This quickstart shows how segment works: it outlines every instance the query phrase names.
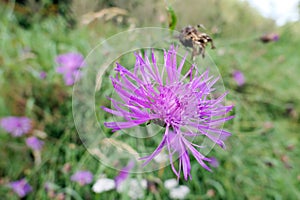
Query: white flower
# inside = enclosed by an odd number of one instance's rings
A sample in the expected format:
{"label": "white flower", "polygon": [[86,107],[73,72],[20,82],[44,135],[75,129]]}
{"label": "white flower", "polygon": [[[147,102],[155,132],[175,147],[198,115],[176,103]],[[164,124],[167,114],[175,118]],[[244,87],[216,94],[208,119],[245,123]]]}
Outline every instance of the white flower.
{"label": "white flower", "polygon": [[96,193],[100,193],[111,190],[115,188],[115,181],[112,179],[104,178],[100,178],[100,180],[99,178],[93,186],[92,185],[92,190]]}
{"label": "white flower", "polygon": [[169,195],[171,199],[185,199],[185,198],[188,194],[190,191],[190,190],[187,186],[181,185],[177,187],[171,189]]}
{"label": "white flower", "polygon": [[167,162],[169,158],[167,154],[163,152],[159,153],[156,157],[155,155],[154,160],[158,163],[163,163]]}
{"label": "white flower", "polygon": [[146,189],[147,185],[147,181],[144,179],[140,180],[136,179],[128,179],[130,180],[123,181],[116,190],[120,193],[127,193],[130,198],[133,199],[142,199],[144,196],[144,190]]}
{"label": "white flower", "polygon": [[164,183],[164,187],[169,190],[170,190],[178,186],[178,181],[175,179],[167,179]]}

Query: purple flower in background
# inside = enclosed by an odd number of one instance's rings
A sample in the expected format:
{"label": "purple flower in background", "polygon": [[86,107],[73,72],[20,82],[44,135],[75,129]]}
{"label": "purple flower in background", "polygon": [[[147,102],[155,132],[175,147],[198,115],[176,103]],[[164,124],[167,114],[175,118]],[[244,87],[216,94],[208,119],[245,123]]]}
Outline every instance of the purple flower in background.
{"label": "purple flower in background", "polygon": [[273,41],[278,41],[279,39],[279,35],[278,34],[274,34],[272,38]]}
{"label": "purple flower in background", "polygon": [[133,168],[135,163],[133,162],[135,161],[130,161],[127,166],[126,166],[120,170],[119,174],[114,178],[116,187],[117,189],[121,183],[125,180],[126,180],[129,174],[129,173]]}
{"label": "purple flower in background", "polygon": [[[135,54],[136,58],[136,62],[134,72],[131,72],[118,63],[116,68],[117,74],[115,78],[111,77],[112,83],[116,92],[122,100],[120,101],[110,98],[109,99],[114,107],[113,109],[102,107],[103,110],[117,116],[123,117],[125,121],[119,122],[105,122],[104,125],[114,131],[132,127],[151,122],[165,127],[165,132],[162,138],[161,142],[151,155],[140,159],[145,160],[144,166],[148,163],[161,152],[165,146],[169,153],[169,157],[173,172],[179,177],[182,169],[186,180],[190,175],[191,165],[190,167],[189,152],[193,155],[202,167],[208,170],[211,170],[203,161],[210,162],[210,159],[201,154],[196,148],[203,148],[200,146],[188,140],[205,136],[220,146],[224,148],[225,146],[223,141],[230,135],[230,133],[218,128],[226,121],[233,118],[234,116],[224,117],[231,110],[233,106],[224,106],[222,102],[227,93],[226,93],[213,100],[211,92],[215,89],[211,87],[217,82],[218,78],[213,80],[208,74],[208,70],[200,74],[195,65],[191,66],[187,73],[182,76],[185,58],[181,61],[179,66],[177,66],[176,55],[176,50],[172,45],[170,50],[164,53],[164,66],[159,70],[153,51],[152,54],[152,65],[146,55],[143,59],[141,54]],[[173,165],[173,161],[172,156],[176,153],[179,157],[179,167],[177,171]]]}
{"label": "purple flower in background", "polygon": [[93,174],[89,171],[77,171],[76,173],[71,176],[71,180],[78,183],[83,186],[84,185],[91,183],[93,179]]}
{"label": "purple flower in background", "polygon": [[242,86],[245,84],[245,78],[242,72],[237,70],[235,70],[232,75],[233,75],[233,78],[237,84],[237,85],[241,87]]}
{"label": "purple flower in background", "polygon": [[25,197],[28,193],[32,191],[32,187],[27,183],[26,179],[23,178],[23,179],[16,181],[10,183],[9,185],[18,196],[22,198],[23,197]]}
{"label": "purple flower in background", "polygon": [[56,61],[59,65],[57,68],[57,72],[64,75],[64,80],[66,85],[73,85],[80,77],[80,68],[82,68],[84,64],[84,58],[81,54],[77,53],[65,53],[67,54],[62,54],[56,57]]}
{"label": "purple flower in background", "polygon": [[40,72],[39,75],[40,79],[45,79],[47,77],[47,73],[44,71]]}
{"label": "purple flower in background", "polygon": [[23,135],[30,131],[31,127],[31,121],[29,118],[25,117],[17,117],[12,116],[8,117],[2,118],[0,123],[2,128],[8,132],[15,137],[18,137]]}
{"label": "purple flower in background", "polygon": [[32,149],[35,150],[39,151],[40,150],[41,150],[44,144],[44,142],[33,136],[26,139],[26,145]]}
{"label": "purple flower in background", "polygon": [[219,162],[218,161],[215,157],[211,157],[210,160],[210,165],[215,168],[217,168],[219,166]]}

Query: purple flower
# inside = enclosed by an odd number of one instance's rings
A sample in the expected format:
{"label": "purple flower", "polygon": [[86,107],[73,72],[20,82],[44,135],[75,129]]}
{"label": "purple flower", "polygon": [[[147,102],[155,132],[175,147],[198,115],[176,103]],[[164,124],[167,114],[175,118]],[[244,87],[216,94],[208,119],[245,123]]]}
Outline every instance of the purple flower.
{"label": "purple flower", "polygon": [[115,177],[115,182],[117,189],[121,183],[125,180],[126,180],[129,174],[129,173],[133,168],[135,163],[133,162],[135,161],[130,161],[127,166],[126,166],[120,170],[119,174]]}
{"label": "purple flower", "polygon": [[62,54],[56,57],[56,61],[59,65],[57,68],[57,72],[64,75],[64,80],[66,85],[73,85],[80,77],[80,68],[82,68],[84,64],[84,58],[81,54],[77,53],[65,53],[67,54]]}
{"label": "purple flower", "polygon": [[243,86],[245,83],[245,78],[242,72],[237,70],[235,70],[232,75],[233,75],[233,78],[239,87]]}
{"label": "purple flower", "polygon": [[35,150],[39,151],[40,150],[41,150],[44,144],[44,142],[33,136],[26,139],[26,145],[32,149]]}
{"label": "purple flower", "polygon": [[93,174],[89,171],[77,171],[76,173],[71,176],[71,180],[78,183],[83,186],[84,185],[91,183],[93,179]]}
{"label": "purple flower", "polygon": [[45,79],[47,77],[47,73],[45,71],[41,71],[39,74],[40,79]]}
{"label": "purple flower", "polygon": [[278,41],[279,39],[279,35],[277,34],[273,34],[272,40],[274,41]]}
{"label": "purple flower", "polygon": [[32,191],[32,187],[27,183],[26,179],[23,178],[23,179],[16,181],[12,182],[9,184],[10,186],[17,195],[22,198],[23,197],[25,197],[28,193]]}
{"label": "purple flower", "polygon": [[[172,161],[172,155],[176,153],[179,157],[179,169],[182,169],[185,181],[186,180],[187,180],[189,176],[191,179],[190,170],[191,172],[191,167],[189,155],[189,152],[193,153],[192,154],[201,166],[206,169],[210,171],[212,170],[203,162],[205,161],[209,162],[214,168],[217,161],[215,158],[208,158],[204,157],[201,153],[199,153],[195,147],[201,148],[202,147],[198,145],[191,142],[192,138],[197,136],[197,134],[190,132],[178,132],[177,134],[174,132],[169,130],[169,131],[166,135],[165,143],[162,145],[167,146],[170,154],[169,158]],[[213,138],[213,136],[209,136],[209,135],[206,137],[211,137],[210,139],[214,141],[222,147],[224,146],[223,141],[221,140],[225,140],[229,135],[228,133],[224,133],[224,135],[221,135],[220,138]],[[172,169],[177,176],[178,177],[180,177],[180,170],[176,171],[174,164],[171,161],[171,165]]]}
{"label": "purple flower", "polygon": [[219,166],[219,162],[218,161],[215,157],[211,157],[210,160],[210,165],[215,168],[217,168]]}
{"label": "purple flower", "polygon": [[31,121],[29,118],[25,117],[17,117],[12,116],[8,117],[2,118],[0,123],[2,128],[8,132],[15,137],[17,137],[21,136],[26,133],[30,131],[31,127]]}
{"label": "purple flower", "polygon": [[[136,58],[136,62],[134,72],[131,72],[118,63],[116,68],[117,74],[115,78],[111,77],[112,83],[116,92],[122,100],[119,101],[109,98],[115,109],[104,107],[101,108],[107,112],[117,116],[123,117],[125,121],[117,122],[105,122],[104,125],[114,131],[132,127],[151,122],[160,125],[165,128],[161,142],[151,155],[140,159],[145,160],[144,166],[148,163],[166,147],[169,153],[169,158],[173,172],[179,177],[182,169],[185,180],[190,176],[191,165],[190,167],[189,152],[193,155],[201,166],[208,170],[210,170],[204,161],[210,162],[210,159],[201,154],[196,148],[203,148],[189,140],[205,136],[220,146],[224,148],[225,146],[223,141],[231,134],[219,128],[224,122],[234,117],[232,116],[224,117],[231,110],[233,106],[224,106],[222,102],[227,93],[226,93],[213,100],[211,93],[214,89],[212,87],[219,78],[213,80],[208,74],[208,70],[201,75],[194,64],[191,66],[187,73],[182,76],[185,57],[177,67],[176,54],[176,50],[172,45],[170,50],[164,53],[164,65],[160,71],[153,52],[151,57],[152,65],[146,55],[143,59],[141,54],[135,54]],[[178,171],[174,168],[172,156],[176,153],[179,158],[179,166]]]}

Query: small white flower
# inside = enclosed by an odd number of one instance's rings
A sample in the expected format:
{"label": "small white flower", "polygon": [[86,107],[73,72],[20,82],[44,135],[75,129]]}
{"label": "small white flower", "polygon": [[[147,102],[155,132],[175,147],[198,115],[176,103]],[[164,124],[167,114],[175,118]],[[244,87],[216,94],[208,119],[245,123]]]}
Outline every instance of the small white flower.
{"label": "small white flower", "polygon": [[144,190],[146,189],[147,185],[147,181],[144,179],[140,180],[136,179],[128,179],[130,180],[123,181],[116,190],[120,193],[127,193],[130,198],[133,199],[142,199],[144,196]]}
{"label": "small white flower", "polygon": [[164,163],[168,161],[169,159],[168,155],[166,153],[163,152],[159,153],[156,157],[155,155],[154,160],[158,163]]}
{"label": "small white flower", "polygon": [[167,179],[164,183],[164,187],[169,190],[170,190],[178,186],[178,181],[175,179]]}
{"label": "small white flower", "polygon": [[100,180],[99,178],[93,186],[92,185],[92,190],[96,193],[100,193],[111,190],[115,188],[115,181],[112,179],[104,178],[100,178]]}
{"label": "small white flower", "polygon": [[185,199],[185,198],[188,194],[190,191],[190,190],[187,186],[181,185],[179,186],[171,189],[169,195],[171,199]]}

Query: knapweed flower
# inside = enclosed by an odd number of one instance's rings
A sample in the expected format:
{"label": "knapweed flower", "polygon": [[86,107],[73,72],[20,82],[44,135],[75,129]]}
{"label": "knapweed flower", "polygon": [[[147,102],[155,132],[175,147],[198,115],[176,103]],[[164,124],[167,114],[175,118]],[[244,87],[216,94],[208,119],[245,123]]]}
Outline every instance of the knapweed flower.
{"label": "knapweed flower", "polygon": [[83,186],[84,185],[91,183],[93,179],[93,174],[89,171],[77,171],[76,173],[71,176],[71,180],[78,183]]}
{"label": "knapweed flower", "polygon": [[243,86],[245,83],[245,79],[244,75],[241,71],[235,70],[232,74],[233,78],[239,87]]}
{"label": "knapweed flower", "polygon": [[45,143],[34,136],[30,136],[32,137],[28,137],[26,140],[26,145],[33,150],[34,150],[38,151],[41,150],[44,144]]}
{"label": "knapweed flower", "polygon": [[65,83],[67,85],[73,85],[80,77],[80,67],[81,69],[84,65],[84,58],[81,54],[77,53],[65,53],[67,54],[62,54],[56,57],[56,61],[59,65],[57,68],[57,72],[61,74],[63,74]]}
{"label": "knapweed flower", "polygon": [[39,74],[40,79],[45,79],[47,77],[47,73],[45,71],[41,71]]}
{"label": "knapweed flower", "polygon": [[133,168],[135,163],[133,162],[135,161],[131,161],[126,165],[128,166],[126,166],[120,170],[119,174],[115,177],[115,181],[116,187],[117,189],[121,183],[128,178],[129,173]]}
{"label": "knapweed flower", "polygon": [[[151,57],[152,63],[150,63],[149,58],[136,53],[136,62],[133,73],[118,63],[116,69],[117,74],[115,78],[111,77],[112,83],[118,96],[122,99],[120,100],[109,98],[114,108],[101,107],[107,112],[117,116],[123,117],[125,121],[115,122],[105,122],[104,125],[114,131],[129,128],[143,124],[153,123],[163,126],[165,130],[160,143],[151,155],[141,158],[145,160],[144,165],[148,163],[161,152],[164,147],[166,147],[173,172],[179,177],[182,169],[185,179],[189,178],[191,168],[189,154],[190,152],[204,169],[211,170],[204,161],[210,162],[210,159],[201,154],[196,148],[202,148],[202,146],[192,143],[192,139],[199,137],[207,137],[215,143],[224,148],[224,141],[231,133],[219,128],[223,123],[234,116],[224,117],[232,108],[232,106],[224,106],[222,102],[227,93],[225,93],[214,99],[212,93],[214,89],[213,86],[219,78],[213,79],[209,75],[208,70],[201,74],[199,72],[195,65],[191,66],[184,75],[183,68],[185,61],[185,56],[177,66],[176,55],[176,50],[172,45],[170,50],[164,53],[164,63],[163,67],[159,68],[153,51]],[[179,158],[179,165],[178,170],[175,169],[172,156],[176,154]]]}
{"label": "knapweed flower", "polygon": [[30,131],[31,127],[31,121],[29,118],[25,117],[19,117],[12,116],[8,117],[2,118],[0,123],[2,128],[11,134],[12,136],[17,137],[21,136],[25,134]]}
{"label": "knapweed flower", "polygon": [[26,180],[26,179],[23,178],[23,179],[9,183],[9,185],[18,196],[22,198],[26,196],[28,193],[32,191],[32,187],[30,186]]}

